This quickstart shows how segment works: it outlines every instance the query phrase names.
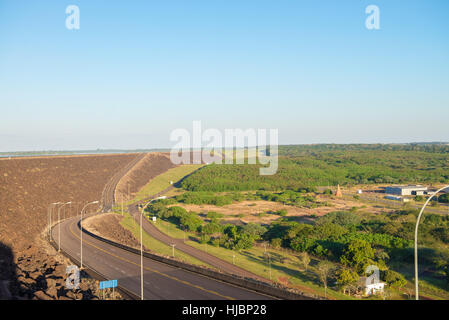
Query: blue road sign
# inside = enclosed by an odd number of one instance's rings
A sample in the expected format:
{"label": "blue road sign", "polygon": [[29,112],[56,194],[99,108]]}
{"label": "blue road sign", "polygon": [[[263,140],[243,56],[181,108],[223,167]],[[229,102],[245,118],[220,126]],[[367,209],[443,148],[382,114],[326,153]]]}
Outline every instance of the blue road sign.
{"label": "blue road sign", "polygon": [[117,280],[111,280],[107,281],[103,281],[99,283],[99,287],[101,290],[104,289],[117,287]]}

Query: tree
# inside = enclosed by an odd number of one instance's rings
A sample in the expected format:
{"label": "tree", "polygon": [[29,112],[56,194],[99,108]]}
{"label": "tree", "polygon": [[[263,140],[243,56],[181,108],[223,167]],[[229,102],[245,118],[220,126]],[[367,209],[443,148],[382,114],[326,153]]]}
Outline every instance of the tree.
{"label": "tree", "polygon": [[325,289],[325,296],[327,299],[327,292],[328,280],[329,278],[332,274],[334,270],[334,266],[331,262],[326,260],[323,260],[318,263],[317,268],[319,278],[321,282],[322,282]]}
{"label": "tree", "polygon": [[181,225],[191,231],[197,231],[198,228],[202,225],[202,221],[199,217],[192,213],[188,213],[181,216],[180,221]]}
{"label": "tree", "polygon": [[243,234],[244,233],[245,233],[249,235],[253,238],[256,239],[260,239],[261,237],[267,230],[266,228],[258,224],[253,223],[249,223],[242,227]]}
{"label": "tree", "polygon": [[322,224],[318,224],[314,229],[313,234],[319,239],[326,239],[331,238],[335,239],[340,237],[345,234],[349,232],[348,231],[345,227],[329,222],[327,222]]}
{"label": "tree", "polygon": [[305,271],[307,271],[309,265],[311,260],[309,254],[306,252],[302,252],[304,253],[299,254],[298,258],[303,266]]}
{"label": "tree", "polygon": [[346,266],[355,267],[358,273],[360,274],[364,272],[364,267],[368,264],[373,263],[372,259],[374,259],[375,251],[368,242],[360,239],[356,239],[349,242],[344,250],[342,255],[340,258],[341,263]]}
{"label": "tree", "polygon": [[391,270],[386,270],[384,273],[383,277],[385,282],[391,287],[394,288],[400,288],[404,286],[407,282],[403,276],[399,273]]}
{"label": "tree", "polygon": [[239,250],[244,249],[249,249],[253,246],[254,242],[254,238],[247,234],[241,234],[235,244],[234,248],[239,251]]}
{"label": "tree", "polygon": [[201,227],[201,231],[202,233],[210,235],[221,232],[221,225],[217,223],[211,222],[204,225]]}
{"label": "tree", "polygon": [[422,202],[426,199],[421,195],[416,195],[418,196],[415,196],[414,200],[417,202]]}
{"label": "tree", "polygon": [[449,193],[446,193],[438,197],[439,202],[444,203],[449,203]]}
{"label": "tree", "polygon": [[347,268],[343,268],[338,272],[337,277],[337,284],[343,288],[343,293],[346,294],[346,291],[347,287],[352,285],[356,283],[359,279],[359,277],[357,273],[351,269]]}
{"label": "tree", "polygon": [[303,237],[296,237],[298,238],[294,238],[290,243],[290,246],[293,250],[301,252],[304,252],[308,250],[314,246],[315,245],[315,241],[312,239],[307,238]]}

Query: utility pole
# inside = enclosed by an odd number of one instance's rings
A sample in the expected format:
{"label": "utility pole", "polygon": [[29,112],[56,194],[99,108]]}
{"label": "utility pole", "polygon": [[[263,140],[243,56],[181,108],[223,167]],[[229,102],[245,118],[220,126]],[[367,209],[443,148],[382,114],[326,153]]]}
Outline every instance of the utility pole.
{"label": "utility pole", "polygon": [[175,253],[174,249],[176,245],[177,244],[171,244],[172,248],[172,257],[174,258],[175,257]]}
{"label": "utility pole", "polygon": [[88,203],[83,207],[81,211],[80,228],[80,237],[81,241],[80,248],[80,257],[81,255],[80,269],[83,269],[83,229],[82,225],[83,219],[83,212],[87,207],[88,206],[92,204],[97,204],[100,202],[98,201],[95,201]]}
{"label": "utility pole", "polygon": [[143,286],[144,282],[143,271],[143,234],[142,219],[145,210],[152,201],[167,198],[164,196],[159,197],[154,199],[151,199],[148,203],[143,206],[141,206],[142,210],[140,216],[140,241],[141,261],[141,286],[141,300],[144,300],[144,295]]}

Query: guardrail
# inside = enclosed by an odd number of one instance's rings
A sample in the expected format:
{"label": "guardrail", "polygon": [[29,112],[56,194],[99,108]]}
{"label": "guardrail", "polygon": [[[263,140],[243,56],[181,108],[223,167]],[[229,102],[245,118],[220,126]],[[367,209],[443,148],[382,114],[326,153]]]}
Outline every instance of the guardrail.
{"label": "guardrail", "polygon": [[[288,288],[281,285],[275,286],[249,278],[245,278],[237,275],[215,271],[207,268],[189,264],[187,263],[144,251],[142,256],[172,266],[191,272],[195,273],[217,280],[250,290],[280,299],[289,300],[322,300],[322,298],[306,293],[300,293],[293,291]],[[91,237],[132,253],[140,255],[140,250],[106,239],[83,228],[82,230]],[[78,221],[78,227],[80,227],[80,223]]]}
{"label": "guardrail", "polygon": [[[83,271],[85,272],[91,277],[99,281],[104,281],[109,280],[107,277],[96,271],[85,263],[83,263]],[[140,298],[139,296],[126,289],[119,285],[116,290],[126,299],[131,300],[139,300]],[[61,252],[66,258],[70,259],[73,263],[79,267],[81,266],[80,261],[76,258],[66,252],[61,248]],[[58,250],[58,246],[56,242],[52,239],[50,239],[49,242],[53,247],[56,250]]]}

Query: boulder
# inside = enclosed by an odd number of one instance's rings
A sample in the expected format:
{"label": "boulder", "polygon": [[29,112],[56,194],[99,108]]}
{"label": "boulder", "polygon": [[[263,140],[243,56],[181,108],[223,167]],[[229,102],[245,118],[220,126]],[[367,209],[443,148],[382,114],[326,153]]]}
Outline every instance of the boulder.
{"label": "boulder", "polygon": [[37,291],[33,293],[35,294],[34,295],[33,299],[36,300],[53,300],[53,299],[42,291]]}

